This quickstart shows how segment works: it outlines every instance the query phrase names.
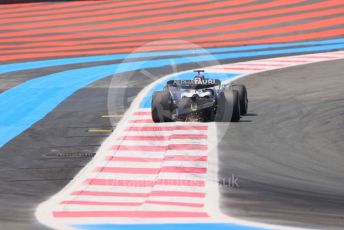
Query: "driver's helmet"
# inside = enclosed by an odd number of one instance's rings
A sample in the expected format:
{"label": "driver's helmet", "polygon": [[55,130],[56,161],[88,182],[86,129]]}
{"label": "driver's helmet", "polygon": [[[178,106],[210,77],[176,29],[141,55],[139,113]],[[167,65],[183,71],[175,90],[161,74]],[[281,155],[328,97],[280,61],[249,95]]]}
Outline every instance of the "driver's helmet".
{"label": "driver's helmet", "polygon": [[194,81],[205,80],[205,79],[204,75],[196,75],[193,79]]}

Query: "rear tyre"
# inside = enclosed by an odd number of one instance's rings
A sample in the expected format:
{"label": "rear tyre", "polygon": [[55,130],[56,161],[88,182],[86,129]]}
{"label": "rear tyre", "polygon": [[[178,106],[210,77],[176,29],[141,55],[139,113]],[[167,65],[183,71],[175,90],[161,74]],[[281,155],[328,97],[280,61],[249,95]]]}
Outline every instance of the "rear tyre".
{"label": "rear tyre", "polygon": [[247,92],[245,85],[241,84],[235,84],[234,86],[233,84],[233,89],[238,91],[239,96],[240,108],[241,115],[243,115],[247,114],[248,107],[248,103]]}
{"label": "rear tyre", "polygon": [[216,111],[215,120],[217,122],[229,122],[231,121],[232,111],[232,98],[231,91],[227,90],[226,90],[218,95],[217,103],[217,107]]}
{"label": "rear tyre", "polygon": [[241,115],[240,109],[240,105],[239,94],[237,90],[233,90],[232,93],[233,91],[233,107],[231,119],[231,122],[238,122],[240,119],[240,113]]}
{"label": "rear tyre", "polygon": [[160,92],[155,92],[152,96],[152,105],[151,110],[152,116],[152,120],[157,123],[164,122],[169,122],[173,121],[172,118],[171,100],[171,96],[169,92],[167,91],[158,91]]}

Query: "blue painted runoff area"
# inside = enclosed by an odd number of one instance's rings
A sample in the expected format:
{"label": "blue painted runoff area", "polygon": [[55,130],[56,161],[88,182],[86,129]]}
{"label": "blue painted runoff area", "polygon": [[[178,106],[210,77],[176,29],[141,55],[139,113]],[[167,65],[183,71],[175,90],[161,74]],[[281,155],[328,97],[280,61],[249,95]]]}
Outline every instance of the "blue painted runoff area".
{"label": "blue painted runoff area", "polygon": [[261,230],[266,228],[253,227],[235,224],[210,224],[206,223],[192,224],[172,224],[129,224],[125,225],[115,224],[100,224],[78,225],[72,225],[74,228],[82,230],[138,230],[136,229],[145,230],[210,230],[208,229],[215,230]]}
{"label": "blue painted runoff area", "polygon": [[344,38],[335,39],[303,42],[283,43],[270,44],[252,45],[233,47],[210,48],[208,49],[196,49],[173,51],[145,52],[141,53],[125,54],[103,55],[82,57],[64,58],[48,60],[37,61],[33,61],[20,63],[6,64],[0,65],[0,74],[16,71],[49,67],[65,65],[91,62],[110,61],[121,60],[127,58],[143,58],[160,56],[183,55],[191,55],[211,53],[237,52],[240,51],[249,51],[266,49],[270,49],[285,48],[295,46],[317,46],[344,43]]}
{"label": "blue painted runoff area", "polygon": [[[156,91],[161,91],[166,84],[168,80],[184,80],[191,79],[195,76],[195,72],[189,71],[191,72],[186,72],[178,75],[172,76],[160,82],[153,87],[143,99],[140,104],[140,108],[151,108],[151,106],[152,94]],[[215,79],[219,79],[221,81],[227,80],[234,77],[238,76],[238,74],[229,73],[225,73],[205,72],[204,74],[205,78]]]}
{"label": "blue painted runoff area", "polygon": [[[171,59],[154,60],[106,65],[69,70],[40,77],[27,81],[0,94],[0,147],[17,136],[41,119],[54,109],[67,98],[75,92],[93,82],[112,75],[113,74],[143,69],[157,68],[170,65]],[[172,59],[176,65],[188,63],[237,58],[250,57],[263,57],[269,55],[277,55],[336,50],[344,48],[344,43],[342,44],[336,44],[296,48],[241,52],[235,53],[226,53],[175,58]]]}

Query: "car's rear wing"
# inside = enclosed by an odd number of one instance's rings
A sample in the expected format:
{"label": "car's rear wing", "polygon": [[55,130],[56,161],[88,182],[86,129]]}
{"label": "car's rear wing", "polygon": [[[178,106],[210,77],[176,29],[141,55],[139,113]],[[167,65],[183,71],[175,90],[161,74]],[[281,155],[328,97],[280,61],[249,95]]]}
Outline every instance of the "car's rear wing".
{"label": "car's rear wing", "polygon": [[167,86],[172,86],[186,88],[196,88],[196,89],[212,87],[221,85],[221,81],[217,79],[196,79],[192,80],[170,80],[167,82]]}

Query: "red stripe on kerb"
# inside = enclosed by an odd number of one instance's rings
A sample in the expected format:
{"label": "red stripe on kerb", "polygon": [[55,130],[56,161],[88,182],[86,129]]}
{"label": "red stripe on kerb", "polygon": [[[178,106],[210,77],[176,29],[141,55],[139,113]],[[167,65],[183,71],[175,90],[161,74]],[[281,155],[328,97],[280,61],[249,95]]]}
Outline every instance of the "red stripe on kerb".
{"label": "red stripe on kerb", "polygon": [[111,161],[115,161],[132,162],[160,162],[164,161],[164,158],[160,158],[146,157],[129,157],[113,156],[109,156],[104,160]]}
{"label": "red stripe on kerb", "polygon": [[96,191],[92,191],[83,190],[79,191],[76,191],[72,193],[72,195],[83,196],[103,196],[124,197],[173,197],[190,197],[201,198],[205,197],[205,193],[199,192],[193,192],[173,191],[153,191],[150,193],[138,193],[118,192],[112,192]]}
{"label": "red stripe on kerb", "polygon": [[187,180],[169,179],[149,180],[125,180],[105,179],[86,179],[86,183],[90,185],[109,186],[133,187],[152,187],[156,185],[173,186],[186,186],[197,187],[201,187],[205,186],[205,182],[200,180]]}
{"label": "red stripe on kerb", "polygon": [[131,218],[204,218],[209,217],[207,213],[203,212],[184,212],[162,211],[55,211],[52,215],[56,218],[83,218],[96,217],[100,218],[104,217]]}
{"label": "red stripe on kerb", "polygon": [[128,131],[139,131],[137,132],[144,131],[168,131],[185,130],[208,130],[208,126],[189,126],[185,125],[187,126],[152,126],[134,127],[129,127],[125,130]]}
{"label": "red stripe on kerb", "polygon": [[289,63],[295,63],[293,62],[298,63],[306,63],[310,61],[306,60],[281,60],[278,59],[274,60],[270,60],[268,61],[274,62]]}
{"label": "red stripe on kerb", "polygon": [[140,206],[146,204],[168,205],[174,206],[178,206],[193,207],[200,208],[204,206],[202,203],[196,203],[178,202],[158,201],[150,201],[150,200],[143,202],[109,202],[89,201],[83,201],[71,200],[68,200],[60,202],[60,204],[77,205],[81,205],[100,206]]}
{"label": "red stripe on kerb", "polygon": [[195,203],[179,202],[175,202],[159,201],[152,201],[149,200],[144,202],[145,203],[151,204],[164,205],[178,206],[193,207],[198,208],[202,208],[204,205],[200,203]]}
{"label": "red stripe on kerb", "polygon": [[124,140],[143,141],[149,140],[152,141],[164,141],[174,139],[207,139],[207,135],[203,134],[172,134],[174,135],[164,136],[124,136],[120,137],[117,139]]}
{"label": "red stripe on kerb", "polygon": [[206,150],[208,149],[207,145],[197,144],[169,144],[171,145],[161,146],[140,146],[134,145],[136,146],[126,145],[113,145],[111,148],[111,150],[118,151],[150,151],[155,152],[173,150]]}
{"label": "red stripe on kerb", "polygon": [[235,65],[246,66],[259,66],[274,67],[283,67],[287,65],[281,64],[273,64],[265,63],[267,64],[257,63],[235,63]]}
{"label": "red stripe on kerb", "polygon": [[264,70],[267,68],[258,68],[242,67],[223,67],[225,68],[220,68],[218,69],[231,70],[254,70],[261,71],[259,70]]}
{"label": "red stripe on kerb", "polygon": [[133,162],[154,162],[173,161],[205,161],[207,160],[207,156],[191,156],[175,155],[171,155],[163,158],[151,157],[129,157],[113,156],[109,156],[105,158],[105,160],[110,161],[114,161]]}
{"label": "red stripe on kerb", "polygon": [[160,170],[159,168],[129,168],[111,167],[100,167],[95,169],[97,170],[95,171],[106,173],[117,173],[134,174],[158,174]]}
{"label": "red stripe on kerb", "polygon": [[166,166],[161,168],[161,172],[174,173],[189,173],[202,174],[206,173],[207,169],[206,168],[192,167],[180,167]]}
{"label": "red stripe on kerb", "polygon": [[163,159],[166,161],[205,161],[207,160],[207,156],[191,156],[175,155],[169,155],[171,156],[167,156]]}
{"label": "red stripe on kerb", "polygon": [[207,135],[203,134],[174,134],[168,137],[171,139],[207,139],[208,137]]}
{"label": "red stripe on kerb", "polygon": [[207,145],[195,144],[171,144],[169,145],[168,146],[168,150],[206,150],[208,149]]}
{"label": "red stripe on kerb", "polygon": [[120,140],[125,140],[142,141],[148,141],[146,140],[153,141],[161,141],[170,140],[169,136],[124,136],[117,138]]}
{"label": "red stripe on kerb", "polygon": [[149,111],[136,111],[138,112],[134,112],[133,115],[137,116],[138,115],[151,115],[151,112]]}
{"label": "red stripe on kerb", "polygon": [[205,197],[205,193],[199,192],[192,192],[174,191],[152,191],[150,195],[151,196],[155,196],[172,197],[196,197],[201,198]]}
{"label": "red stripe on kerb", "polygon": [[63,201],[59,204],[78,205],[95,205],[102,206],[100,205],[109,206],[138,206],[143,204],[140,202],[107,202],[89,201],[85,201],[69,200],[65,200],[67,201]]}
{"label": "red stripe on kerb", "polygon": [[156,168],[134,168],[114,167],[100,167],[96,169],[96,171],[106,173],[115,173],[134,174],[149,174],[170,173],[185,173],[202,174],[206,173],[206,168],[190,167],[184,167],[164,166],[166,167]]}
{"label": "red stripe on kerb", "polygon": [[165,151],[167,150],[166,146],[136,146],[118,145],[113,145],[111,149],[111,150],[120,151],[153,151],[151,152],[160,151]]}
{"label": "red stripe on kerb", "polygon": [[136,120],[129,120],[129,123],[154,123],[152,119],[138,119]]}

